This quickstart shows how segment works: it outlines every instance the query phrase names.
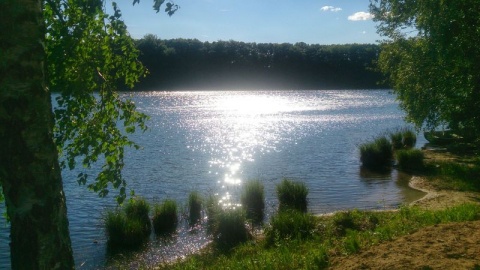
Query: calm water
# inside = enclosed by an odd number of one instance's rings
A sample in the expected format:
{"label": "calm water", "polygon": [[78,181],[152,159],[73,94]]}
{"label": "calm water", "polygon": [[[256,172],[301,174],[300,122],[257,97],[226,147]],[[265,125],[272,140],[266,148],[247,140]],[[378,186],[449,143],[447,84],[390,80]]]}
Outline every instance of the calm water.
{"label": "calm water", "polygon": [[[265,185],[268,212],[272,213],[276,207],[275,186],[283,177],[305,182],[309,188],[309,210],[314,213],[324,213],[348,208],[369,209],[391,208],[418,198],[422,194],[407,188],[408,177],[394,171],[384,175],[372,174],[361,170],[357,145],[371,139],[387,130],[405,126],[402,113],[399,109],[394,96],[388,91],[357,90],[353,91],[277,91],[259,92],[240,91],[230,92],[148,92],[134,93],[133,97],[139,109],[152,117],[149,122],[150,130],[143,134],[136,134],[133,139],[143,147],[143,151],[127,151],[125,175],[131,189],[151,202],[159,202],[167,198],[176,199],[182,206],[186,202],[190,191],[196,190],[204,194],[218,194],[222,204],[234,205],[239,203],[238,194],[244,181],[253,178],[260,179]],[[171,239],[153,239],[141,252],[111,256],[107,256],[106,242],[102,226],[102,213],[106,208],[114,206],[113,195],[103,200],[76,184],[75,177],[79,171],[63,171],[74,252],[77,268],[84,269],[95,269],[120,263],[125,266],[131,258],[146,265],[182,256],[196,251],[208,242],[203,229],[190,230],[185,226],[180,226],[178,235]],[[0,268],[9,266],[8,230],[3,219],[0,234]],[[417,145],[425,143],[422,136]],[[131,267],[139,266],[132,263]]]}

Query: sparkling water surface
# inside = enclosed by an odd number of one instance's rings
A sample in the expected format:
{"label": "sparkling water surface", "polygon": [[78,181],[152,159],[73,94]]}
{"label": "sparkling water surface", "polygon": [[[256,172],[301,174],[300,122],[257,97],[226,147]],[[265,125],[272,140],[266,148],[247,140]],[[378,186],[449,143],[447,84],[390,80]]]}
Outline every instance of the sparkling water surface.
{"label": "sparkling water surface", "polygon": [[[409,176],[394,171],[381,175],[362,170],[360,166],[358,145],[386,132],[406,125],[394,95],[388,90],[348,90],[320,91],[219,91],[191,92],[145,92],[125,93],[133,98],[139,110],[149,115],[149,131],[132,135],[133,140],[142,146],[142,151],[127,150],[124,176],[130,182],[128,187],[151,202],[160,202],[167,198],[174,199],[184,208],[190,191],[197,191],[204,195],[217,194],[223,205],[238,205],[242,182],[251,179],[259,179],[264,183],[267,203],[267,211],[269,216],[276,210],[275,185],[285,178],[304,182],[309,188],[309,211],[318,214],[350,208],[367,209],[378,209],[391,208],[420,197],[423,193],[407,188]],[[138,252],[111,255],[106,246],[106,240],[102,224],[102,215],[106,208],[115,207],[113,195],[103,199],[77,184],[75,177],[79,172],[65,170],[63,174],[75,260],[78,269],[92,269],[113,268],[117,265],[135,267],[152,265],[156,263],[182,257],[194,252],[208,243],[208,238],[201,227],[192,229],[182,223],[179,227],[178,234],[168,239],[153,239]],[[9,267],[8,227],[2,218],[0,232],[0,268]],[[416,145],[421,146],[426,142],[420,135]]]}

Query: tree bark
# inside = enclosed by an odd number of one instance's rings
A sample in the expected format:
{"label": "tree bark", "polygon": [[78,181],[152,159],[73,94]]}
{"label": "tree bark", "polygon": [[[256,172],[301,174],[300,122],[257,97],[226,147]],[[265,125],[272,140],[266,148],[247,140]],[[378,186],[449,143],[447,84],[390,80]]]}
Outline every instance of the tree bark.
{"label": "tree bark", "polygon": [[41,0],[0,0],[0,7],[0,98],[0,182],[2,186],[11,227],[10,244],[12,269],[72,269],[74,266],[69,232],[65,198],[59,165],[57,149],[53,141],[53,129],[54,121],[52,112],[50,95],[45,85],[44,71],[45,51],[43,46],[46,34]]}

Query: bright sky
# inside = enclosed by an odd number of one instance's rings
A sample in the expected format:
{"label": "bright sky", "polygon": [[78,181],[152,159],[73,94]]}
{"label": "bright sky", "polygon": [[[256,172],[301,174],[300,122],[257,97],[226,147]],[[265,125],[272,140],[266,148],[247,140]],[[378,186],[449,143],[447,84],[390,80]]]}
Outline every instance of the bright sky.
{"label": "bright sky", "polygon": [[238,41],[264,43],[289,43],[304,42],[310,44],[375,43],[381,38],[376,34],[375,25],[368,11],[369,0],[175,0],[176,4],[180,5],[180,9],[171,18],[164,12],[156,14],[153,8],[153,0],[141,0],[139,4],[132,6],[133,0],[117,1],[129,31],[134,38],[140,38],[147,34],[155,34],[161,39],[184,38],[193,38],[203,41],[233,40]]}

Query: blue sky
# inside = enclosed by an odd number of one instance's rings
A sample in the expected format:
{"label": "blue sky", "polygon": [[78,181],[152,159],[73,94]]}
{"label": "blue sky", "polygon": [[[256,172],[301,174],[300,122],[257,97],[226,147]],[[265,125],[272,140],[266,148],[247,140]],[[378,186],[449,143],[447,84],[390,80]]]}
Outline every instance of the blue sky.
{"label": "blue sky", "polygon": [[195,38],[201,41],[234,40],[238,41],[264,43],[290,43],[303,42],[312,44],[376,43],[380,38],[376,33],[375,26],[368,11],[369,0],[178,0],[174,2],[182,7],[171,17],[163,13],[156,13],[152,8],[153,0],[141,0],[139,4],[132,6],[132,0],[125,0],[118,3],[130,33],[135,38],[140,38],[147,34],[154,34],[163,39],[180,38]]}

